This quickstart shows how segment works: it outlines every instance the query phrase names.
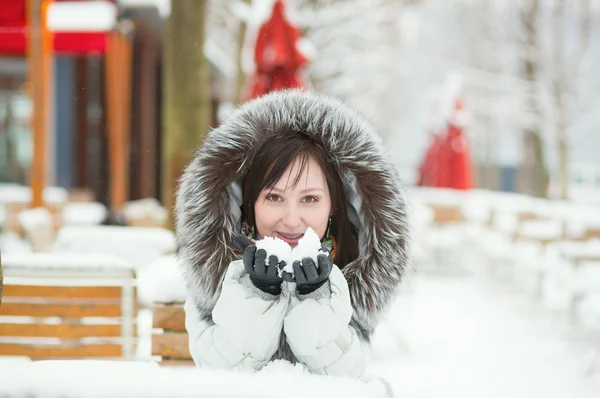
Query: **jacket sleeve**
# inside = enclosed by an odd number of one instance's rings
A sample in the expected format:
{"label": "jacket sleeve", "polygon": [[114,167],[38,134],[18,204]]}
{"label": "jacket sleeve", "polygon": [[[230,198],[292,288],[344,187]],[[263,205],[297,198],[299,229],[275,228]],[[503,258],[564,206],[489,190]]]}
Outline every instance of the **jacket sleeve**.
{"label": "jacket sleeve", "polygon": [[311,294],[292,297],[290,309],[284,320],[284,330],[287,341],[295,356],[313,373],[342,376],[348,376],[357,378],[361,376],[365,367],[369,350],[368,343],[361,341],[357,332],[350,323],[353,313],[347,282],[338,267],[334,265],[328,282]]}
{"label": "jacket sleeve", "polygon": [[278,296],[270,295],[261,291],[252,285],[241,261],[235,261],[230,264],[223,281],[221,294],[211,314],[202,312],[192,298],[185,302],[186,326],[189,336],[189,351],[196,365],[215,368],[259,370],[269,361],[278,348],[282,329],[284,316],[288,309],[290,298],[289,293],[285,292]]}

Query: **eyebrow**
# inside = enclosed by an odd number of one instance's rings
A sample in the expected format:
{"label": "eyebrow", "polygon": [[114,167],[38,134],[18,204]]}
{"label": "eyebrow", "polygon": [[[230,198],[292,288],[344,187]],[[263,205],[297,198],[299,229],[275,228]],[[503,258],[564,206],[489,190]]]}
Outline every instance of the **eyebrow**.
{"label": "eyebrow", "polygon": [[[313,187],[312,188],[308,188],[300,191],[300,193],[315,192],[323,192],[325,191],[321,188]],[[284,191],[275,187],[271,187],[270,191],[278,193],[284,193]]]}

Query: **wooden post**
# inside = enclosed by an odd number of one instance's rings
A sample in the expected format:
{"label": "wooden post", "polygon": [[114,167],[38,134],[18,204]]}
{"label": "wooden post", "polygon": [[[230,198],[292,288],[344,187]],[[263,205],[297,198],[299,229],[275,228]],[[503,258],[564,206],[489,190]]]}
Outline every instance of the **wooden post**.
{"label": "wooden post", "polygon": [[110,165],[110,204],[114,214],[119,216],[127,199],[129,182],[130,132],[131,94],[131,56],[132,48],[128,37],[122,31],[116,30],[109,35],[109,40],[105,57],[106,85],[106,101],[109,157]]}
{"label": "wooden post", "polygon": [[52,68],[52,50],[53,44],[51,32],[47,29],[46,22],[47,9],[52,0],[28,0],[27,7],[27,28],[28,32],[27,57],[29,89],[33,105],[32,125],[34,146],[32,163],[30,173],[30,183],[32,194],[31,207],[43,207],[43,191],[46,184],[47,126],[49,119],[49,103],[51,94]]}

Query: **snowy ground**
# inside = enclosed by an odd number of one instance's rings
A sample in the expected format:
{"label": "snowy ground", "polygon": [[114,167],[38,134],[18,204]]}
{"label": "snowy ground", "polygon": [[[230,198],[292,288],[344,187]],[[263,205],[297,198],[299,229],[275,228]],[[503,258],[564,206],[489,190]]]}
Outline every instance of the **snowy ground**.
{"label": "snowy ground", "polygon": [[452,276],[418,275],[413,276],[390,314],[388,326],[381,329],[375,339],[375,359],[370,372],[383,376],[393,385],[395,396],[412,398],[423,397],[521,397],[538,398],[571,397],[575,398],[600,397],[600,335],[595,341],[595,352],[593,340],[583,341],[578,332],[568,328],[565,320],[549,314],[532,300],[481,276]]}

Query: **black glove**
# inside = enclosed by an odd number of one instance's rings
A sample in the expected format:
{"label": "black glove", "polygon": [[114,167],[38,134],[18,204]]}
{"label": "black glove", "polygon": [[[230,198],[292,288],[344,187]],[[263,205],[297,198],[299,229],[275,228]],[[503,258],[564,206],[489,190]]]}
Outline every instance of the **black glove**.
{"label": "black glove", "polygon": [[293,266],[298,293],[303,295],[313,292],[323,285],[328,279],[333,266],[333,260],[329,254],[320,254],[317,256],[318,268],[316,266],[312,258],[304,258],[301,265],[299,261],[294,261]]}
{"label": "black glove", "polygon": [[281,285],[283,280],[279,275],[279,270],[286,266],[284,261],[279,262],[277,257],[273,255],[270,256],[267,264],[266,253],[264,249],[257,250],[256,245],[250,240],[243,235],[239,235],[235,237],[235,242],[237,246],[244,250],[243,260],[245,269],[249,275],[252,282],[258,289],[270,294],[277,295],[281,293]]}

